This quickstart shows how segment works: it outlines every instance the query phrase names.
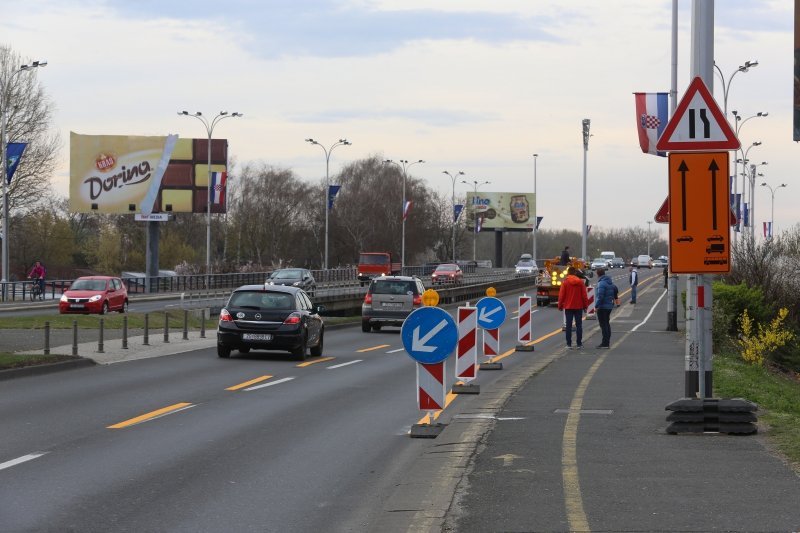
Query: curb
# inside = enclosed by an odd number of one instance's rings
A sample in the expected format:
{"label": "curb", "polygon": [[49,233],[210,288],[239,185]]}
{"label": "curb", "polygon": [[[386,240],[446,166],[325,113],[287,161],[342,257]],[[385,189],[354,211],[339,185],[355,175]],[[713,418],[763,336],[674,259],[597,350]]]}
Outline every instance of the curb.
{"label": "curb", "polygon": [[78,359],[46,364],[29,366],[25,367],[2,370],[0,370],[0,381],[20,378],[30,376],[47,374],[91,366],[96,364],[94,360],[87,358],[78,358]]}

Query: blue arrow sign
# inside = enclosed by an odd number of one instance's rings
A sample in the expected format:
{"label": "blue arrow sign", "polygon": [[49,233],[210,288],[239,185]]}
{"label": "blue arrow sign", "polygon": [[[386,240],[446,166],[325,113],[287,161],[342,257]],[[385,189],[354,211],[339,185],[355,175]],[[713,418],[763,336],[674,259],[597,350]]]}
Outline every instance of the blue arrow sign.
{"label": "blue arrow sign", "polygon": [[505,306],[501,300],[493,297],[483,297],[476,305],[478,316],[477,320],[480,328],[487,329],[497,329],[502,325],[506,318],[507,311]]}
{"label": "blue arrow sign", "polygon": [[453,351],[457,342],[458,333],[455,321],[448,313],[438,307],[421,307],[412,312],[405,320],[401,329],[401,336],[404,348],[410,357],[420,363],[427,364],[438,363],[446,360]]}

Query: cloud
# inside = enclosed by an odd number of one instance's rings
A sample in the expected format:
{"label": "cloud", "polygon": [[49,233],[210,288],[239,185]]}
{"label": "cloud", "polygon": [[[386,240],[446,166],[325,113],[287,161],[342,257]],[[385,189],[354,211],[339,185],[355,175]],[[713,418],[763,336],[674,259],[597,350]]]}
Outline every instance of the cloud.
{"label": "cloud", "polygon": [[489,115],[460,110],[422,109],[382,110],[333,110],[317,113],[298,114],[289,118],[295,122],[320,123],[340,123],[350,121],[383,121],[397,119],[411,121],[418,124],[436,127],[448,127],[492,121],[500,118]]}

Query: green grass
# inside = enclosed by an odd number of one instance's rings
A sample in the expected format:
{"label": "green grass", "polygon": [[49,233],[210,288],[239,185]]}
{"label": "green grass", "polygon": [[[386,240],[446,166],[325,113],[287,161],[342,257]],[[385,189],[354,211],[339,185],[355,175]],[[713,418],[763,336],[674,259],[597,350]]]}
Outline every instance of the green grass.
{"label": "green grass", "polygon": [[0,370],[25,367],[29,366],[46,364],[75,359],[75,357],[63,355],[45,355],[41,354],[33,355],[21,355],[10,353],[0,352]]}
{"label": "green grass", "polygon": [[800,470],[800,381],[789,376],[772,371],[767,368],[747,364],[737,356],[726,354],[719,354],[714,357],[714,392],[716,397],[740,397],[757,403],[760,409],[759,420],[768,426],[768,435],[779,451],[792,463],[796,470]]}
{"label": "green grass", "polygon": [[[47,315],[8,317],[0,318],[0,329],[44,329],[45,322],[49,322],[52,329],[68,329],[73,327],[73,321],[77,321],[79,329],[98,329],[100,319],[104,319],[104,327],[108,329],[122,329],[124,314],[112,313],[106,315]],[[144,328],[144,313],[128,313],[128,328]],[[163,328],[165,320],[163,312],[150,312],[149,317],[149,328]],[[169,324],[171,329],[183,327],[183,311],[170,311],[169,316]],[[201,318],[189,313],[188,322],[189,328],[200,328]],[[206,321],[206,329],[216,328],[218,318],[214,317]]]}

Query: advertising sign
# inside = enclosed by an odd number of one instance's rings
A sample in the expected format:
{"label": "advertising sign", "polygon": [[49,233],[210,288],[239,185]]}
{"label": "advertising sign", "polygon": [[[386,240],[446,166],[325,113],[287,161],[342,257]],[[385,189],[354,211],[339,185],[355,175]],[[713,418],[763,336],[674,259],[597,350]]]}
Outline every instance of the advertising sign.
{"label": "advertising sign", "polygon": [[481,231],[496,229],[502,229],[508,231],[533,231],[536,219],[535,206],[535,195],[531,193],[484,192],[468,193],[466,205],[467,213],[467,226],[474,229],[476,217],[480,220],[480,227]]}
{"label": "advertising sign", "polygon": [[[209,173],[223,173],[227,171],[227,141],[223,139],[211,140],[211,168],[208,164],[208,139],[178,139],[177,135],[163,136],[131,136],[85,135],[70,132],[70,208],[72,212],[122,214],[171,212],[206,213],[208,206]],[[225,191],[214,188],[211,213],[222,213],[226,211]]]}

